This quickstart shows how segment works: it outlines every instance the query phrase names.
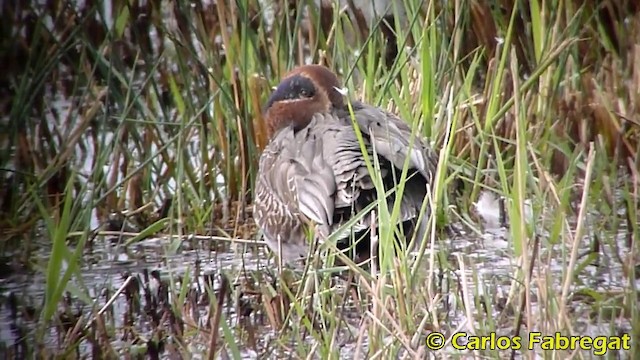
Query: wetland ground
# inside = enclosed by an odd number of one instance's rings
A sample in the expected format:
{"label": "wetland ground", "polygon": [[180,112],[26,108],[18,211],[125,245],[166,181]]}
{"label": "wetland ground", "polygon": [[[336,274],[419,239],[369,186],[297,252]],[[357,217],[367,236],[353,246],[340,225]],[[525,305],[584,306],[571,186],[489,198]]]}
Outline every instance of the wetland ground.
{"label": "wetland ground", "polygon": [[[361,2],[207,1],[120,1],[91,3],[55,0],[20,4],[2,3],[0,97],[0,357],[5,358],[506,358],[594,358],[594,349],[456,349],[451,342],[455,332],[525,338],[531,333],[616,337],[629,334],[630,348],[606,350],[606,358],[635,359],[640,351],[639,285],[640,183],[640,14],[634,2],[434,1],[404,0],[383,14],[375,14]],[[301,265],[281,271],[263,246],[251,217],[252,188],[259,152],[267,140],[260,112],[271,88],[292,65],[311,62],[325,64],[340,74],[351,96],[386,108],[402,116],[440,152],[440,167],[433,196],[432,232],[417,252],[383,257],[379,267],[335,266],[330,248]],[[431,333],[443,333],[443,349],[431,349],[424,343]],[[394,215],[381,207],[381,217]]]}

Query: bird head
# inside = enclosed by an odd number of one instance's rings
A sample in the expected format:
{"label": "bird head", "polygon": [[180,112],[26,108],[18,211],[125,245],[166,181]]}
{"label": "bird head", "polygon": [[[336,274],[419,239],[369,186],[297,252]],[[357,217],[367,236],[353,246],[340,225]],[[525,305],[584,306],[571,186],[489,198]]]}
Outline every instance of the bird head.
{"label": "bird head", "polygon": [[265,107],[265,116],[269,137],[282,128],[289,126],[293,126],[295,130],[300,130],[308,125],[314,114],[330,111],[334,108],[340,108],[344,107],[343,95],[340,90],[338,77],[326,67],[319,65],[303,65],[295,68],[284,76],[269,98]]}

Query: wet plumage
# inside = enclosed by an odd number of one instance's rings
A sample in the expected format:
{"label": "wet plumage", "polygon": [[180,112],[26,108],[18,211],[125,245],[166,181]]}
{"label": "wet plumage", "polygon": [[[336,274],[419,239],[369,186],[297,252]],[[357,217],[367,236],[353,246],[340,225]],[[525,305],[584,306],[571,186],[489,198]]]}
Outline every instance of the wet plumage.
{"label": "wet plumage", "polygon": [[[306,257],[308,253],[307,227],[312,227],[321,241],[333,233],[355,214],[377,199],[377,193],[367,168],[348,109],[340,92],[337,77],[325,67],[314,65],[300,66],[285,76],[266,104],[265,117],[270,139],[261,155],[255,189],[254,216],[268,246],[286,262]],[[401,201],[399,220],[404,228],[408,242],[415,231],[420,240],[426,230],[429,213],[428,209],[419,223],[418,217],[436,166],[436,156],[426,143],[415,135],[410,149],[411,128],[396,116],[376,107],[352,101],[353,111],[363,137],[369,157],[373,159],[375,149],[380,165],[380,173],[388,191],[398,181],[407,156],[409,160],[408,178]],[[369,245],[367,238],[371,217],[366,215],[351,230],[359,236],[364,235],[365,240],[356,247],[357,256],[366,258]],[[339,235],[338,248],[347,248],[351,243],[350,232],[346,231]],[[386,198],[391,210],[395,200],[395,193]]]}

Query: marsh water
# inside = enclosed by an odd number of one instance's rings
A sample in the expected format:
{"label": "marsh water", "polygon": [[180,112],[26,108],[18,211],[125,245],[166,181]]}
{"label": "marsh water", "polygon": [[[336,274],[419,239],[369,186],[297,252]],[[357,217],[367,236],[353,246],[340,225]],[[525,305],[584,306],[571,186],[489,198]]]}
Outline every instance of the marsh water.
{"label": "marsh water", "polygon": [[[207,291],[222,293],[225,278],[229,280],[232,295],[224,301],[225,320],[231,327],[250,328],[254,335],[239,339],[243,358],[269,357],[271,343],[277,341],[278,333],[267,320],[259,298],[261,284],[275,282],[277,271],[274,260],[270,258],[254,231],[245,232],[245,241],[209,236],[153,236],[127,244],[132,235],[97,232],[83,252],[80,278],[72,278],[55,319],[45,337],[44,351],[53,354],[63,354],[65,345],[61,341],[81,316],[89,319],[110,300],[125,283],[133,284],[116,297],[104,313],[117,335],[111,338],[111,344],[121,357],[136,351],[140,354],[149,353],[149,343],[143,342],[157,334],[158,323],[166,323],[167,332],[206,328],[211,317]],[[446,265],[441,259],[435,267],[439,281],[438,293],[443,297],[447,323],[442,325],[447,332],[475,328],[477,320],[466,315],[484,312],[472,301],[473,309],[467,309],[459,302],[463,277],[473,294],[488,296],[494,307],[488,317],[497,317],[504,313],[504,304],[512,287],[515,273],[523,267],[516,261],[508,222],[499,221],[499,204],[490,200],[477,202],[477,209],[459,209],[458,213],[474,212],[479,215],[473,219],[452,217],[449,231],[440,235],[433,249],[427,248],[427,259],[431,253],[446,254]],[[571,313],[575,320],[573,333],[596,335],[630,333],[631,325],[620,299],[624,293],[640,287],[640,281],[630,285],[631,279],[640,277],[627,275],[623,267],[627,257],[629,231],[623,223],[612,233],[603,222],[601,214],[587,213],[587,228],[579,246],[581,259],[586,259],[597,241],[597,258],[582,269],[571,290],[576,292],[571,301]],[[51,253],[50,242],[42,225],[31,243],[30,259],[23,259],[20,249],[4,251],[0,262],[0,358],[21,357],[32,347],[38,322],[37,314],[44,301],[47,265]],[[539,246],[530,286],[532,318],[547,311],[537,302],[537,296],[548,291],[561,292],[571,247],[561,239],[553,239],[544,231],[536,231]],[[53,93],[50,87],[44,96],[48,105],[42,121],[61,133],[72,132],[80,114],[75,99],[68,99],[59,91]],[[184,336],[180,335],[165,341],[158,357],[171,358],[172,350],[184,346],[197,357],[209,347],[203,336]],[[74,169],[89,176],[96,157],[95,143],[88,138],[75,148]],[[343,358],[351,358],[354,353],[367,353],[367,339],[358,344],[357,336],[345,329],[344,337],[338,340]],[[196,133],[186,139],[185,150],[194,169],[203,168],[200,155],[202,140]],[[173,319],[167,305],[179,292],[183,285],[185,289],[183,319]],[[537,224],[548,223],[554,216],[552,210],[545,211],[544,205],[537,204],[536,217],[528,218]],[[100,344],[83,339],[77,348],[80,355],[88,357],[100,349]],[[496,325],[498,333],[513,334],[513,316]],[[105,226],[96,209],[88,232]],[[600,302],[611,301],[606,307],[611,310],[594,313],[594,293]],[[354,308],[350,326],[357,330],[362,314]],[[439,355],[469,355],[448,345]],[[103,143],[117,142],[115,133],[106,132],[99,135]],[[151,201],[160,205],[171,194],[161,193]],[[108,174],[120,164],[114,160],[106,164],[104,172]],[[175,191],[177,183],[170,177],[166,187]],[[250,214],[242,220],[247,228],[252,229]],[[111,8],[106,8],[107,20],[112,23]],[[150,181],[155,184],[162,181],[153,173]],[[225,187],[219,175],[214,180],[218,186]],[[72,248],[78,235],[66,240]],[[573,231],[576,223],[569,221],[567,231]],[[618,352],[614,357],[629,358],[625,352]],[[154,143],[148,150],[154,153],[160,149]],[[167,169],[161,163],[158,174]],[[586,288],[593,293],[577,293]],[[57,82],[52,88],[65,88]],[[116,182],[123,180],[120,172]],[[137,155],[138,147],[130,150]]]}
{"label": "marsh water", "polygon": [[[160,237],[146,239],[126,247],[114,237],[98,236],[91,249],[83,255],[82,278],[72,280],[72,287],[86,288],[93,304],[80,305],[81,301],[69,294],[70,308],[91,317],[92,307],[101,308],[129,276],[134,276],[143,285],[146,272],[158,274],[150,276],[152,286],[141,288],[156,293],[160,282],[173,280],[178,290],[187,273],[191,279],[188,286],[194,290],[210,283],[213,289],[220,289],[220,274],[224,273],[231,281],[233,288],[243,288],[255,273],[275,274],[274,260],[268,260],[263,246],[226,243],[222,246],[211,244],[222,241],[203,238],[184,240],[175,253],[170,249],[173,239]],[[478,288],[478,293],[490,296],[494,305],[494,317],[500,313],[499,304],[505,301],[517,267],[509,243],[508,229],[504,227],[486,228],[478,235],[458,224],[449,238],[438,239],[436,248],[445,249],[452,264],[456,264],[460,255],[467,271],[463,274],[459,268],[444,274],[458,279],[449,283],[459,283],[460,276],[466,276],[472,288]],[[12,313],[12,308],[38,307],[42,305],[45,283],[44,271],[49,250],[45,246],[33,257],[34,271],[26,272],[15,269],[0,276],[1,301],[0,312],[0,349],[7,354],[20,354],[20,348],[32,339],[37,319],[26,319],[22,309],[18,315]],[[615,297],[629,288],[620,263],[616,261],[617,252],[624,247],[625,234],[621,231],[616,242],[620,248],[602,247],[599,263],[590,264],[578,280],[588,289]],[[573,312],[582,328],[574,331],[595,336],[605,334],[630,332],[629,320],[614,311],[608,315],[593,315],[589,301],[572,301]],[[552,287],[560,292],[565,260],[569,250],[560,245],[551,246],[544,240],[540,248],[539,259],[550,259],[534,270],[551,277]],[[261,334],[257,350],[248,345],[243,351],[244,358],[255,358],[277,337],[258,308],[251,316],[257,333]],[[470,325],[461,304],[455,304],[454,292],[460,291],[453,286],[447,290],[451,293],[448,329],[467,329]],[[115,329],[124,329],[128,326],[126,316],[130,306],[126,294],[118,296],[109,311]],[[356,338],[346,335],[341,341],[341,355],[347,358],[357,351],[366,353],[366,340],[360,345],[362,349],[356,350]],[[229,299],[225,305],[228,323],[232,326],[240,321],[239,313],[244,312],[240,303]],[[52,326],[49,338],[51,350],[59,353],[60,330]],[[207,318],[208,305],[200,300],[195,302],[199,316],[193,317],[203,325]],[[205,343],[194,340],[188,347],[196,354],[207,348]],[[119,341],[112,346],[127,353],[132,350],[126,341]],[[90,345],[84,342],[79,348],[81,353],[91,354]],[[534,295],[532,302],[532,312],[545,311],[538,308]],[[583,249],[589,249],[592,240],[585,236]],[[138,331],[145,332],[145,324],[135,322]],[[514,329],[507,327],[497,330],[508,335]],[[463,354],[449,346],[444,352]],[[532,293],[536,294],[537,283],[531,283]],[[625,358],[623,351],[617,357]]]}

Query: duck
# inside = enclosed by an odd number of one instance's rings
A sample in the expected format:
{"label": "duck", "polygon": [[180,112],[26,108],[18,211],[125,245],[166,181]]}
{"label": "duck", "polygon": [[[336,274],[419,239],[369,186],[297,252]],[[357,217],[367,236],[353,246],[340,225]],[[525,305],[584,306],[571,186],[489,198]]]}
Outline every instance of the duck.
{"label": "duck", "polygon": [[[364,261],[371,258],[371,228],[376,219],[368,214],[362,216],[345,232],[344,225],[378,199],[374,179],[369,172],[352,120],[352,116],[336,74],[323,65],[301,65],[285,74],[265,104],[263,114],[268,140],[259,157],[257,175],[254,186],[253,218],[268,248],[287,264],[307,258],[312,241],[324,242],[333,233],[337,248],[344,251],[349,250],[354,261]],[[437,166],[437,155],[425,140],[412,133],[410,126],[399,117],[376,106],[354,100],[350,102],[354,119],[360,130],[365,148],[371,161],[377,156],[380,170],[379,174],[386,191],[390,191],[398,183],[407,158],[408,168],[404,190],[399,200],[393,190],[386,200],[391,211],[397,199],[401,202],[397,225],[401,227],[407,245],[415,234],[414,246],[419,245],[426,235],[430,210],[427,204],[425,213],[420,217],[423,202],[427,199]]]}

